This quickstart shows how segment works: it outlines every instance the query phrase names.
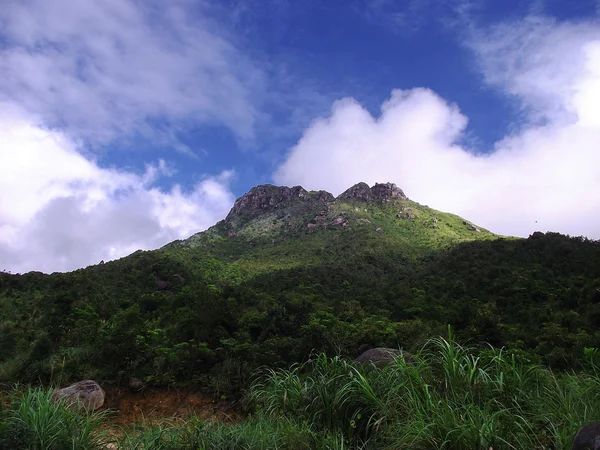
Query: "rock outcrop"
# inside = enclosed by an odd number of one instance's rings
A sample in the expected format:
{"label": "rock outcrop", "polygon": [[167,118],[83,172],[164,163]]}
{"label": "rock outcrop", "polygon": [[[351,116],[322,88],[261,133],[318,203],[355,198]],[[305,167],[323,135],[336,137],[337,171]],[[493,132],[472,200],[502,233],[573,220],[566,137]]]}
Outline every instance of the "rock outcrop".
{"label": "rock outcrop", "polygon": [[463,224],[468,227],[466,228],[470,231],[481,232],[481,230],[477,227],[471,223],[467,221],[463,221]]}
{"label": "rock outcrop", "polygon": [[369,201],[373,198],[373,194],[370,187],[364,182],[360,182],[345,191],[336,198],[339,200],[351,200],[353,199],[365,201]]}
{"label": "rock outcrop", "polygon": [[392,362],[397,358],[402,356],[407,360],[411,359],[412,355],[408,352],[402,350],[390,348],[373,348],[364,352],[354,360],[356,364],[364,364],[373,363],[376,367],[381,368],[386,366]]}
{"label": "rock outcrop", "polygon": [[376,183],[371,189],[366,183],[361,182],[348,189],[338,196],[337,199],[343,199],[348,200],[353,199],[365,201],[372,201],[374,200],[386,203],[395,200],[407,200],[407,197],[402,190],[393,183]]}
{"label": "rock outcrop", "polygon": [[376,183],[371,189],[373,196],[384,201],[388,201],[396,199],[402,200],[406,200],[408,199],[404,192],[393,183]]}
{"label": "rock outcrop", "polygon": [[105,399],[105,392],[96,381],[90,380],[83,380],[67,387],[57,390],[53,393],[52,398],[54,401],[63,400],[67,402],[70,406],[83,408],[89,410],[94,410],[103,406]]}
{"label": "rock outcrop", "polygon": [[267,184],[254,187],[247,193],[235,201],[234,205],[225,220],[226,223],[231,222],[234,218],[242,216],[254,217],[263,213],[278,210],[290,205],[294,202],[313,202],[320,205],[334,200],[333,194],[323,191],[306,191],[302,186],[288,187],[281,187]]}

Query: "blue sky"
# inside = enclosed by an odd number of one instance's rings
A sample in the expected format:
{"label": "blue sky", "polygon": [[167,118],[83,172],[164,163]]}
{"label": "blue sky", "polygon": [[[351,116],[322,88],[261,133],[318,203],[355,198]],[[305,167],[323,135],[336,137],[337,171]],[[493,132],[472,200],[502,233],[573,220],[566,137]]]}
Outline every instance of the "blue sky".
{"label": "blue sky", "polygon": [[125,0],[8,0],[0,9],[0,256],[0,269],[23,272],[30,270],[69,270],[128,254],[140,248],[151,249],[202,230],[224,217],[236,198],[258,183],[300,184],[309,189],[325,189],[337,194],[356,182],[395,182],[414,200],[465,217],[500,234],[526,236],[537,229],[600,238],[600,46],[600,5],[599,1],[385,0],[248,0],[144,2]]}

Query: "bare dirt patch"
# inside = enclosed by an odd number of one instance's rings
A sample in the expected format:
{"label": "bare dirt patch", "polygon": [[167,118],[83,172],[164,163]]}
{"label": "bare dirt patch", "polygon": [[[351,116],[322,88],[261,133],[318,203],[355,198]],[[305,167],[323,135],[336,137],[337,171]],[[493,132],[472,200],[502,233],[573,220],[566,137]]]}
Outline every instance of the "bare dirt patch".
{"label": "bare dirt patch", "polygon": [[206,420],[223,421],[227,422],[240,420],[242,416],[241,407],[237,401],[218,399],[198,392],[168,389],[149,388],[141,392],[131,392],[128,388],[116,387],[105,387],[106,396],[105,407],[115,412],[111,416],[111,422],[122,424],[130,424],[157,421],[167,419],[186,419],[193,416]]}

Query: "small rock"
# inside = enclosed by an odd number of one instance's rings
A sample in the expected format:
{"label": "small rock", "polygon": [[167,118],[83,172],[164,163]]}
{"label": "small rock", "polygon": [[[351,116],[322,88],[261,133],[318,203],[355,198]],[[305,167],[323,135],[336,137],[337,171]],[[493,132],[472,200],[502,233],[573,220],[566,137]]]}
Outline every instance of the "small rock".
{"label": "small rock", "polygon": [[83,380],[67,387],[57,390],[53,393],[52,398],[55,401],[62,399],[66,401],[71,406],[78,406],[88,410],[94,410],[103,406],[105,399],[105,392],[96,381],[90,380]]}
{"label": "small rock", "polygon": [[399,212],[396,216],[397,218],[408,219],[415,219],[416,217],[415,215],[409,212],[404,212],[406,213]]}
{"label": "small rock", "polygon": [[382,228],[378,227],[374,230],[377,232],[382,232],[383,231]]}

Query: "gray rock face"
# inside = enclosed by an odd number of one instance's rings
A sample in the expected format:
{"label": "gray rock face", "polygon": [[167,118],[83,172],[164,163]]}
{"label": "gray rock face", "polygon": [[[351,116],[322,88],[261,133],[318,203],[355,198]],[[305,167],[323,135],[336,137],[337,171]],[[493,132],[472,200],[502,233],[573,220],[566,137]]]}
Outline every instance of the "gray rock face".
{"label": "gray rock face", "polygon": [[281,187],[267,184],[254,187],[247,193],[235,201],[234,205],[225,220],[227,222],[231,221],[234,217],[243,215],[252,216],[256,216],[263,213],[280,209],[280,207],[288,205],[292,202],[297,201],[305,202],[312,201],[320,203],[334,201],[333,195],[324,191],[308,192],[302,186],[288,187]]}
{"label": "gray rock face", "polygon": [[408,360],[410,360],[412,356],[410,353],[402,350],[390,348],[374,348],[363,352],[360,356],[355,359],[355,363],[362,364],[374,363],[376,367],[381,368],[386,366],[392,362],[397,358],[401,356]]}
{"label": "gray rock face", "polygon": [[571,450],[600,450],[600,422],[588,424],[582,427],[575,437],[572,445]]}
{"label": "gray rock face", "polygon": [[398,199],[403,200],[407,200],[407,197],[401,189],[397,187],[394,183],[376,183],[371,189],[372,195],[380,199],[389,200]]}
{"label": "gray rock face", "polygon": [[477,227],[469,222],[465,221],[463,221],[463,224],[466,225],[468,230],[470,231],[481,232],[481,230]]}
{"label": "gray rock face", "polygon": [[393,200],[407,200],[407,197],[402,190],[393,183],[376,183],[371,189],[366,183],[361,182],[348,189],[339,196],[338,199],[356,199],[364,201],[369,201],[376,200],[384,202],[389,202]]}
{"label": "gray rock face", "polygon": [[90,380],[85,380],[55,391],[52,396],[52,400],[64,400],[69,404],[76,407],[81,407],[88,410],[94,410],[103,406],[105,399],[105,392],[96,381]]}
{"label": "gray rock face", "polygon": [[364,182],[361,182],[351,187],[338,196],[337,199],[356,199],[365,201],[369,201],[373,198],[373,194],[370,187]]}

